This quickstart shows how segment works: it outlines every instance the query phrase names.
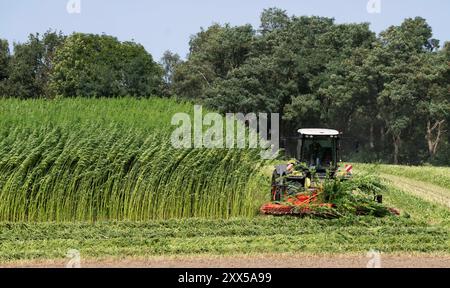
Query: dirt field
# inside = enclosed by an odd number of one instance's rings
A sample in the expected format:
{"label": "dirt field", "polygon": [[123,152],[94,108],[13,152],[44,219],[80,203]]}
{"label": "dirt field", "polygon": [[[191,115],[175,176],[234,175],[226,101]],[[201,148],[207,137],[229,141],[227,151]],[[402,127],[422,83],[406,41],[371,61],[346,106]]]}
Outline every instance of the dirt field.
{"label": "dirt field", "polygon": [[[105,259],[97,260],[93,259],[85,260],[81,260],[80,267],[142,267],[155,268],[159,267],[170,268],[276,268],[319,268],[323,267],[332,268],[366,268],[371,258],[363,256],[347,255],[319,256],[272,255],[238,256],[203,256],[163,257],[141,258]],[[385,255],[381,254],[379,265],[382,268],[403,268],[407,267],[416,268],[450,268],[450,255],[446,256],[414,255]],[[68,261],[64,259],[54,260],[24,261],[0,264],[0,267],[65,267]]]}

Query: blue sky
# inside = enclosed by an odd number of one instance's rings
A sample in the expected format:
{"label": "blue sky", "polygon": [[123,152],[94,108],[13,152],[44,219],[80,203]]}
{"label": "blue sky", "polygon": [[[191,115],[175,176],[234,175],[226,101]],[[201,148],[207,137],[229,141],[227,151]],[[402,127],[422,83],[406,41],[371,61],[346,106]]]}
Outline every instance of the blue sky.
{"label": "blue sky", "polygon": [[[140,43],[158,60],[165,50],[169,49],[185,57],[188,52],[188,42],[191,35],[197,33],[201,27],[207,27],[215,22],[236,25],[250,23],[255,27],[259,27],[259,15],[264,8],[277,7],[284,9],[291,15],[316,15],[336,18],[336,23],[369,22],[373,31],[379,32],[392,25],[399,25],[404,18],[419,16],[425,17],[433,29],[434,37],[444,42],[450,40],[450,1],[446,0],[282,0],[275,1],[271,0],[166,0],[162,1],[148,0],[0,0],[0,37],[11,42],[24,42],[30,32],[43,32],[50,28],[60,30],[67,34],[74,32],[104,33],[116,36],[121,40],[134,40]],[[80,13],[68,13],[66,8],[68,1],[80,1],[81,5]],[[380,1],[380,13],[368,13],[366,4],[370,1]]]}

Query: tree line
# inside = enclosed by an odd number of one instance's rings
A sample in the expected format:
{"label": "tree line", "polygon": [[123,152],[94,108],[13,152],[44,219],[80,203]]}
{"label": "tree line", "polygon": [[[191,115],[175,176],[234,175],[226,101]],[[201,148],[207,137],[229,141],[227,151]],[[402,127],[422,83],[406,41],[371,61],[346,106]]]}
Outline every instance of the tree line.
{"label": "tree line", "polygon": [[36,98],[77,97],[117,97],[126,96],[147,97],[153,95],[160,95],[160,88],[162,84],[163,69],[141,45],[131,41],[121,42],[113,36],[78,33],[66,36],[59,32],[49,30],[42,35],[38,33],[29,35],[28,40],[24,43],[14,43],[13,53],[11,55],[7,40],[0,40],[0,97],[14,97],[23,99]]}
{"label": "tree line", "polygon": [[26,43],[15,43],[11,54],[6,40],[0,40],[0,96],[24,98],[86,97],[155,96],[185,99],[208,106],[221,112],[279,112],[282,118],[282,137],[294,136],[299,127],[328,127],[343,131],[347,141],[345,151],[349,160],[417,164],[426,163],[450,165],[450,134],[447,130],[450,119],[450,42],[442,44],[433,37],[431,28],[424,19],[419,17],[405,19],[402,24],[390,27],[378,34],[371,31],[368,23],[338,24],[332,19],[324,17],[289,16],[283,9],[272,8],[262,11],[259,28],[248,25],[237,26],[214,24],[192,36],[189,42],[189,53],[184,61],[179,55],[167,51],[158,64],[141,45],[133,42],[121,42],[112,36],[77,33],[67,36],[50,30],[42,35],[32,33]]}

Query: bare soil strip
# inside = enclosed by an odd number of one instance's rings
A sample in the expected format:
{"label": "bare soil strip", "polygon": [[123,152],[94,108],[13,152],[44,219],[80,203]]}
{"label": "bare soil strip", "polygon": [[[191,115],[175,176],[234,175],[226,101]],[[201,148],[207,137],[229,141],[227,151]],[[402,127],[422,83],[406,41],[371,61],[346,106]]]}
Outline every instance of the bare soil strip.
{"label": "bare soil strip", "polygon": [[382,177],[390,181],[393,186],[399,189],[417,196],[425,200],[431,201],[445,206],[450,208],[450,189],[446,189],[432,184],[419,181],[411,179],[393,175],[381,173],[381,177]]}
{"label": "bare soil strip", "polygon": [[[324,255],[320,256],[314,255],[280,255],[268,254],[266,255],[213,256],[208,255],[192,256],[155,256],[148,258],[121,258],[95,259],[81,260],[80,267],[87,267],[101,268],[112,267],[125,267],[166,268],[340,268],[344,267],[355,268],[366,268],[375,262],[365,255]],[[450,268],[450,255],[445,256],[439,255],[385,255],[381,254],[377,266],[383,268],[403,268],[407,267],[418,268]],[[54,267],[65,268],[68,259],[58,259],[56,260],[27,260],[16,262],[0,263],[0,267],[6,268],[19,267]]]}

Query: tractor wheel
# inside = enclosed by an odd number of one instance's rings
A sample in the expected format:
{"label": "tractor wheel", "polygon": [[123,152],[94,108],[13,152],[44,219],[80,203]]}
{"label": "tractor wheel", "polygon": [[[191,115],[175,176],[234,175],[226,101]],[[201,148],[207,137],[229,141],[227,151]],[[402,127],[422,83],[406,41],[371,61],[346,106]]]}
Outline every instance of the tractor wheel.
{"label": "tractor wheel", "polygon": [[272,184],[271,197],[273,201],[280,201],[281,199],[281,189],[279,181],[277,180],[280,176],[275,169],[272,176]]}
{"label": "tractor wheel", "polygon": [[275,179],[279,178],[279,175],[276,170],[274,170],[272,176],[272,186],[276,185],[277,184],[277,180]]}

